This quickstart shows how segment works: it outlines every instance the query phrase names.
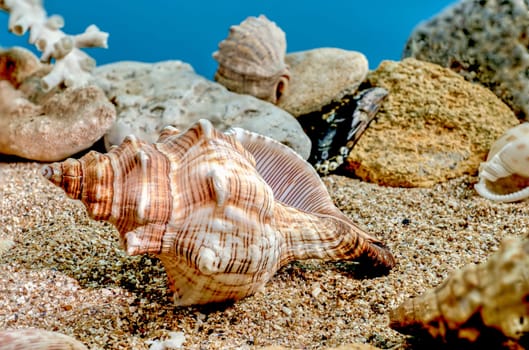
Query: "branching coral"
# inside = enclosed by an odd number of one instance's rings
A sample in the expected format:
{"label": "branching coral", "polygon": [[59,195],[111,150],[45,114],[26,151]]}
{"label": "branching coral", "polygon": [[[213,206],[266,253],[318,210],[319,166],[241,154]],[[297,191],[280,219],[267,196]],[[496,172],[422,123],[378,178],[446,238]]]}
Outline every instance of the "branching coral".
{"label": "branching coral", "polygon": [[95,25],[91,25],[81,34],[72,36],[60,31],[65,22],[61,16],[55,15],[48,17],[42,5],[42,0],[0,0],[0,9],[9,13],[9,30],[16,35],[23,35],[29,30],[29,42],[37,47],[42,53],[40,60],[44,62],[49,62],[54,59],[55,63],[51,72],[42,78],[42,85],[45,90],[49,90],[63,82],[68,87],[77,87],[85,85],[91,80],[91,71],[95,66],[95,60],[79,49],[89,47],[107,47],[108,33],[100,31]]}

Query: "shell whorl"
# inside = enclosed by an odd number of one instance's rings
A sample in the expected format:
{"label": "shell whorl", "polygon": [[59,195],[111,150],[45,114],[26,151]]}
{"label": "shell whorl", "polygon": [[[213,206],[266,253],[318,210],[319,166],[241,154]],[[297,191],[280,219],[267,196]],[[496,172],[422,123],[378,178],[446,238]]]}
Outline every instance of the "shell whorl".
{"label": "shell whorl", "polygon": [[238,25],[231,27],[228,37],[219,44],[219,50],[212,55],[218,61],[219,65],[214,79],[223,85],[231,91],[244,94],[248,94],[272,103],[277,104],[279,100],[287,91],[290,78],[289,69],[285,62],[286,48],[286,40],[285,33],[273,22],[267,19],[263,14],[258,17],[249,17]]}
{"label": "shell whorl", "polygon": [[110,221],[117,227],[126,251],[130,254],[150,253],[158,257],[165,266],[177,305],[201,304],[241,299],[258,291],[282,265],[293,260],[310,258],[341,259],[367,258],[374,266],[390,268],[395,262],[388,250],[376,239],[365,233],[335,207],[321,180],[310,164],[287,147],[269,138],[240,129],[224,133],[214,129],[209,121],[201,120],[183,132],[170,128],[164,129],[158,143],[150,145],[130,136],[118,147],[105,154],[91,152],[80,159],[51,164],[43,168],[43,175],[57,185],[62,187],[70,197],[81,200],[93,218]]}
{"label": "shell whorl", "polygon": [[525,187],[509,193],[498,193],[493,183],[512,182],[513,177],[520,177],[529,179],[529,123],[522,123],[510,129],[497,140],[494,143],[491,147],[486,161],[481,164],[479,170],[479,181],[475,187],[476,191],[484,197],[494,201],[511,202],[522,200],[529,197],[529,188]]}
{"label": "shell whorl", "polygon": [[[69,159],[61,163],[54,163],[43,168],[43,175],[56,185],[63,188],[70,198],[81,200],[86,207],[89,214],[93,219],[109,221],[117,228],[121,235],[122,242],[127,252],[132,255],[146,253],[157,253],[161,248],[160,241],[167,222],[173,201],[169,184],[161,174],[168,175],[170,166],[169,160],[161,154],[151,145],[139,140],[133,136],[128,136],[120,146],[113,149],[104,155],[92,150],[79,160]],[[134,238],[126,234],[139,228],[143,230],[142,235],[145,237],[140,245],[137,239],[130,243],[127,238]]]}

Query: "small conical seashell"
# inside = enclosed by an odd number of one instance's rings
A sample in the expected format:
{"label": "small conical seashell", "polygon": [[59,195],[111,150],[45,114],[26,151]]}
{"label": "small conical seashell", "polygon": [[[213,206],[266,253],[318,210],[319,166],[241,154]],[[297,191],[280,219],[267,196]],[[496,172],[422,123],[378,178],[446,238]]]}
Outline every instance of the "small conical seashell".
{"label": "small conical seashell", "polygon": [[289,69],[285,62],[286,46],[285,33],[273,22],[267,19],[263,14],[258,17],[249,17],[240,24],[230,28],[229,36],[219,44],[219,50],[213,54],[219,65],[214,79],[231,91],[243,94],[248,94],[275,104],[286,93],[290,78]]}
{"label": "small conical seashell", "polygon": [[69,336],[56,332],[46,331],[41,329],[31,328],[27,328],[25,329],[17,329],[0,331],[0,350],[82,350],[88,350],[88,348],[80,342]]}
{"label": "small conical seashell", "polygon": [[182,133],[173,128],[165,129],[157,143],[151,145],[130,136],[118,147],[103,155],[93,151],[78,160],[70,159],[44,167],[43,175],[55,184],[63,188],[69,197],[83,201],[92,218],[109,221],[116,226],[126,251],[131,255],[148,253],[157,256],[165,266],[176,305],[202,304],[240,299],[259,291],[280,267],[294,260],[313,258],[328,259],[363,259],[372,263],[374,267],[391,268],[395,260],[381,242],[365,233],[336,208],[315,170],[291,149],[269,138],[240,129],[224,133],[214,129],[209,121],[201,120]]}
{"label": "small conical seashell", "polygon": [[500,342],[515,343],[521,341],[527,342],[527,335],[529,331],[529,240],[509,239],[504,242],[498,251],[491,255],[487,262],[477,265],[469,265],[453,273],[438,287],[416,298],[407,300],[390,313],[390,327],[401,332],[418,336],[427,336],[443,342],[468,342],[489,345],[485,348],[498,348],[489,342]]}
{"label": "small conical seashell", "polygon": [[491,200],[505,202],[511,202],[523,200],[529,197],[529,123],[522,123],[510,129],[493,144],[490,150],[486,161],[480,165],[479,174],[479,181],[475,187],[476,191],[482,196]]}

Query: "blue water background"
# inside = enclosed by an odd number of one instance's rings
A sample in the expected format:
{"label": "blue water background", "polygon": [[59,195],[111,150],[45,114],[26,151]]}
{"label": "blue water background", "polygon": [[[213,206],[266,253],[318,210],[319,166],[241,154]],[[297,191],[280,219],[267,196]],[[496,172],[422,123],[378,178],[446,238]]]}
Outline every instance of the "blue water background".
{"label": "blue water background", "polygon": [[[335,47],[362,52],[368,57],[370,69],[376,68],[381,61],[386,59],[399,60],[406,40],[413,29],[418,23],[435,15],[448,5],[453,4],[453,0],[356,1],[352,0],[304,1],[273,0],[261,1],[246,0],[230,1],[211,0],[207,1],[191,0],[184,1],[158,0],[142,1],[82,0],[45,0],[44,4],[48,15],[59,14],[65,18],[64,31],[69,34],[78,34],[91,24],[95,24],[102,30],[110,33],[108,49],[87,49],[88,53],[96,60],[98,65],[117,61],[132,60],[147,62],[176,59],[190,63],[197,72],[209,78],[213,77],[217,64],[212,55],[221,40],[227,36],[230,25],[238,24],[248,16],[264,14],[279,25],[286,33],[288,53],[320,47]],[[0,46],[7,47],[17,45],[33,49],[27,42],[28,35],[17,37],[7,31],[8,14],[0,12]]]}

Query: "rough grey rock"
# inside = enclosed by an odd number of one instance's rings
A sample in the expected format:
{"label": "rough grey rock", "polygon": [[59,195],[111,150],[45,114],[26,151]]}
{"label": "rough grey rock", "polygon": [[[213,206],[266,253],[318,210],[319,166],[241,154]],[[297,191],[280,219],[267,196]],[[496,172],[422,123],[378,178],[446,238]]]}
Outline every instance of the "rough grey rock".
{"label": "rough grey rock", "polygon": [[486,1],[464,0],[449,7],[431,19],[419,24],[410,35],[402,57],[414,57],[418,59],[435,63],[450,68],[463,76],[469,81],[478,82],[489,88],[507,104],[511,107],[520,119],[529,119],[529,5],[527,0],[490,0]]}
{"label": "rough grey rock", "polygon": [[140,138],[150,142],[155,142],[161,130],[168,124],[180,129],[184,129],[197,120],[203,118],[210,120],[217,129],[225,130],[231,127],[240,127],[275,139],[289,146],[306,159],[310,155],[311,143],[294,117],[280,108],[251,96],[232,93],[220,84],[208,80],[195,73],[189,64],[177,60],[155,63],[121,62],[100,66],[94,72],[98,84],[105,92],[110,100],[115,104],[118,116],[116,122],[105,135],[105,141],[107,146],[121,143],[124,137],[132,133]]}

